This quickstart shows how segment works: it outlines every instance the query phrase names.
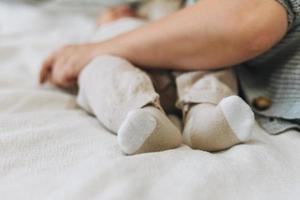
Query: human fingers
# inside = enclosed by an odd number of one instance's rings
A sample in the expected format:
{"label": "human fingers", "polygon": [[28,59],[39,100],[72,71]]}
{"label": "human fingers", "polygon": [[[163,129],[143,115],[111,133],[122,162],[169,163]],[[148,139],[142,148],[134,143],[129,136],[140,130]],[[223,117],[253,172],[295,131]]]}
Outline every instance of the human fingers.
{"label": "human fingers", "polygon": [[39,76],[39,80],[40,84],[42,84],[46,82],[49,78],[49,77],[51,74],[51,70],[55,61],[55,57],[54,54],[53,54],[49,56],[42,64]]}
{"label": "human fingers", "polygon": [[74,77],[74,71],[73,67],[70,63],[62,61],[55,64],[51,73],[51,82],[56,85],[63,88],[70,88],[77,84],[77,80],[75,75]]}

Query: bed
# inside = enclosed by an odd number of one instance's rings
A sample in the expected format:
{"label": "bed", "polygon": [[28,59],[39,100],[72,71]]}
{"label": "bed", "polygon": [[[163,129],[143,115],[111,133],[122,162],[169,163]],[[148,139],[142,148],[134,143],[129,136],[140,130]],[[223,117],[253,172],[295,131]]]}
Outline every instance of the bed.
{"label": "bed", "polygon": [[[95,28],[92,11],[77,4],[64,7],[54,3],[35,6],[0,3],[0,200],[26,199],[31,200],[51,199],[60,200],[92,200],[96,199],[107,200],[118,200],[122,199],[135,200],[195,200],[224,199],[295,200],[300,198],[300,133],[293,130],[277,136],[271,136],[256,125],[252,140],[248,143],[236,146],[223,152],[211,153],[191,149],[185,145],[173,150],[129,156],[122,155],[118,147],[116,137],[104,128],[97,120],[80,109],[76,104],[74,95],[49,85],[42,87],[37,84],[37,77],[41,61],[52,50],[66,43],[78,43],[86,41]],[[76,12],[81,9],[86,11]]]}

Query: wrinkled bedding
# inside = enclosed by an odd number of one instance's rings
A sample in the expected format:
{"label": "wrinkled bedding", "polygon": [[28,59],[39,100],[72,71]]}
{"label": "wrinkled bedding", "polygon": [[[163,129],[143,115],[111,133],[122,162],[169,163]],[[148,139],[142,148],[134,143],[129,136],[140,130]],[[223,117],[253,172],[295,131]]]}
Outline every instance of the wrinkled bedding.
{"label": "wrinkled bedding", "polygon": [[292,131],[276,136],[270,136],[258,127],[256,127],[252,141],[247,144],[236,146],[228,150],[217,153],[210,153],[191,149],[184,145],[177,149],[168,151],[130,156],[124,156],[120,151],[117,144],[116,136],[105,130],[97,120],[78,108],[75,101],[75,96],[52,86],[40,87],[37,83],[37,76],[42,59],[54,49],[66,43],[85,42],[95,28],[91,17],[83,12],[79,13],[69,12],[65,9],[54,9],[50,6],[40,6],[36,8],[25,6],[7,5],[0,2],[0,196],[1,200],[27,199],[32,200],[51,199],[90,200],[94,199],[109,200],[119,199],[142,200],[160,199],[164,200],[237,199],[252,199],[268,200],[285,199],[294,200],[299,199],[300,193],[300,133]]}

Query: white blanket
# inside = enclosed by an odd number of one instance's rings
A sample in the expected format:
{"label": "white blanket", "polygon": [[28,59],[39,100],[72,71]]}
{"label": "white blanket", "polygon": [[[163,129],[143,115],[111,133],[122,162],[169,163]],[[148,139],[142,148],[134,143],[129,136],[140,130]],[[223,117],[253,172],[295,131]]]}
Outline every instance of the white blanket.
{"label": "white blanket", "polygon": [[178,149],[155,153],[150,153],[132,156],[124,156],[120,151],[117,144],[116,136],[105,130],[97,120],[79,109],[76,105],[74,96],[53,87],[39,87],[37,83],[37,76],[40,63],[45,56],[52,50],[63,43],[84,41],[93,30],[93,24],[91,20],[80,14],[55,11],[40,12],[45,8],[34,9],[30,7],[8,6],[0,3],[0,200],[26,199],[31,200],[51,199],[60,200],[90,200],[94,199],[109,200],[119,199],[138,200],[153,200],[157,199],[168,200],[247,199],[271,200],[282,199],[295,200],[300,198],[300,133],[292,131],[276,136],[270,136],[257,127],[253,139],[250,143],[236,146],[226,151],[217,153],[209,153],[197,150],[193,150],[184,145]]}

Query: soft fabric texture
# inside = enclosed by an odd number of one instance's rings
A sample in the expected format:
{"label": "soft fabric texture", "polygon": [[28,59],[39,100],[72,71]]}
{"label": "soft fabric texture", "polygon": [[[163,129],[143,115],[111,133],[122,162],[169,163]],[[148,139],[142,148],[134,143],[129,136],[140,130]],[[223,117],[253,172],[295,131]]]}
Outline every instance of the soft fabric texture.
{"label": "soft fabric texture", "polygon": [[[262,55],[238,67],[238,72],[243,91],[248,102],[253,104],[253,109],[260,115],[259,122],[264,129],[273,134],[278,134],[290,129],[300,130],[300,80],[300,50],[299,46],[300,38],[300,0],[277,0],[287,10],[289,25],[289,31],[282,40],[269,51]],[[261,96],[266,97],[272,101],[272,105],[267,110],[260,110],[255,107],[254,99]]]}
{"label": "soft fabric texture", "polygon": [[[121,199],[140,200],[151,200],[155,199],[170,200],[214,200],[218,199],[227,200],[239,199],[248,200],[298,200],[300,195],[300,134],[293,130],[277,136],[271,136],[256,126],[250,143],[235,146],[226,151],[215,153],[209,153],[198,150],[194,150],[185,145],[173,150],[129,156],[124,156],[120,151],[116,137],[108,131],[94,118],[76,107],[75,97],[55,88],[37,86],[38,65],[51,50],[66,42],[82,41],[89,33],[92,20],[87,20],[82,14],[65,11],[61,12],[56,9],[49,13],[45,12],[38,14],[39,10],[23,7],[5,7],[0,3],[1,38],[0,47],[0,152],[0,188],[1,200],[100,200],[117,200]],[[7,21],[11,23],[1,23]]]}
{"label": "soft fabric texture", "polygon": [[255,121],[254,119],[254,115],[250,108],[243,100],[236,96],[232,96],[222,99],[218,105],[207,103],[198,104],[190,108],[185,119],[185,125],[183,133],[184,138],[187,144],[193,148],[208,151],[218,151],[226,149],[232,146],[249,140],[252,133]]}
{"label": "soft fabric texture", "polygon": [[[252,107],[252,108],[259,116],[258,121],[261,126],[271,134],[279,134],[292,129],[300,131],[300,77],[300,50],[299,46],[300,38],[300,0],[275,0],[283,6],[287,13],[288,27],[288,31],[281,41],[268,51],[261,55],[251,60],[236,67],[240,79],[241,87],[247,101]],[[254,100],[259,97],[264,97],[269,99],[272,101],[272,105],[267,109],[261,110],[256,108]],[[190,4],[195,4],[198,0],[185,0]]]}
{"label": "soft fabric texture", "polygon": [[235,134],[239,141],[244,142],[250,139],[252,131],[253,130],[255,121],[254,114],[248,104],[243,101],[240,97],[236,96],[232,96],[228,97],[221,100],[221,101],[218,105],[224,116],[224,117],[228,123],[229,126]]}
{"label": "soft fabric texture", "polygon": [[167,117],[164,112],[153,106],[148,106],[146,107],[130,111],[121,126],[118,132],[118,142],[121,148],[125,153],[130,154],[153,152],[166,150],[178,147],[181,145],[181,133],[177,127]]}
{"label": "soft fabric texture", "polygon": [[136,7],[138,8],[137,11],[138,15],[144,18],[146,18],[150,20],[156,20],[161,18],[172,13],[180,8],[182,4],[182,0],[143,0],[138,3]]}
{"label": "soft fabric texture", "polygon": [[[187,144],[194,148],[210,151],[223,150],[241,142],[246,142],[250,137],[254,124],[253,113],[240,98],[231,98],[223,103],[220,103],[223,99],[237,93],[237,84],[235,74],[230,70],[218,70],[210,72],[200,71],[167,73],[163,70],[144,71],[139,69],[123,59],[114,56],[104,55],[95,59],[82,70],[79,79],[79,88],[78,103],[85,110],[95,115],[104,126],[118,135],[119,143],[122,150],[128,154],[142,153],[146,151],[159,151],[178,146],[178,132],[172,124],[163,113],[164,108],[167,112],[174,105],[177,98],[176,89],[178,94],[177,107],[182,110],[184,117],[184,127],[184,134],[187,139]],[[134,18],[125,18],[100,27],[94,35],[93,40],[101,41],[138,27],[142,25],[142,21]],[[140,108],[150,104],[161,110],[161,113],[155,112],[141,112]],[[234,112],[244,113],[243,118],[233,118]],[[236,139],[240,135],[246,135],[247,137]],[[165,136],[174,134],[174,139]],[[150,142],[145,139],[149,137]],[[167,130],[171,131],[168,135]],[[202,104],[197,106],[194,104]]]}
{"label": "soft fabric texture", "polygon": [[150,79],[144,72],[123,59],[113,56],[105,55],[107,56],[101,56],[92,61],[89,65],[84,68],[79,77],[79,85],[78,104],[84,109],[95,115],[100,122],[107,128],[116,134],[130,111],[139,108],[141,108],[149,104],[156,105],[156,107],[160,108],[159,99],[159,95],[155,92]]}
{"label": "soft fabric texture", "polygon": [[237,92],[237,84],[235,74],[230,70],[217,70],[209,72],[198,71],[175,74],[177,75],[176,81],[179,99],[177,103],[177,106],[182,109],[185,123],[183,132],[184,140],[191,147],[208,151],[214,151],[223,150],[242,142],[247,142],[251,136],[254,124],[254,114],[247,104],[240,98],[236,96]]}

